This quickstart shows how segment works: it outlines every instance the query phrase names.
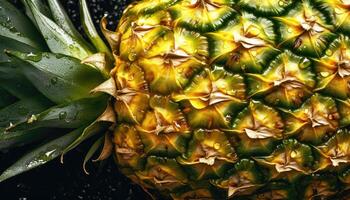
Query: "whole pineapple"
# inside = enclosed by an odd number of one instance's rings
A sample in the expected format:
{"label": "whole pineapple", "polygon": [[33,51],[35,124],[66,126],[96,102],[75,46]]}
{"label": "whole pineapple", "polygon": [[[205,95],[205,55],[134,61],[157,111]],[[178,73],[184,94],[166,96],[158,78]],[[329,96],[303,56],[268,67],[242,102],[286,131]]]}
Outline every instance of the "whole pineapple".
{"label": "whole pineapple", "polygon": [[[84,163],[103,145],[102,151],[97,160],[103,160],[112,154],[123,173],[146,190],[163,198],[178,199],[329,199],[338,194],[346,194],[350,184],[350,132],[346,129],[350,124],[350,0],[143,0],[130,5],[125,11],[116,31],[106,30],[106,19],[102,20],[102,30],[110,46],[111,52],[99,37],[91,22],[85,1],[81,1],[83,25],[93,46],[85,41],[75,30],[57,0],[48,0],[48,8],[39,0],[25,0],[27,13],[43,36],[44,40],[28,20],[0,29],[1,48],[5,49],[0,66],[1,100],[0,123],[3,127],[0,137],[1,150],[50,137],[56,138],[26,155],[4,172],[0,179],[3,180],[44,163],[72,149],[85,140],[96,135],[101,134],[88,153]],[[4,17],[1,22],[7,22],[6,15],[24,18],[17,10],[10,13],[0,10]],[[61,132],[73,131],[57,138],[48,133],[56,132],[59,128]],[[12,112],[22,106],[27,104],[28,112]],[[13,9],[6,1],[0,0],[1,5]],[[49,50],[55,53],[41,53]]]}

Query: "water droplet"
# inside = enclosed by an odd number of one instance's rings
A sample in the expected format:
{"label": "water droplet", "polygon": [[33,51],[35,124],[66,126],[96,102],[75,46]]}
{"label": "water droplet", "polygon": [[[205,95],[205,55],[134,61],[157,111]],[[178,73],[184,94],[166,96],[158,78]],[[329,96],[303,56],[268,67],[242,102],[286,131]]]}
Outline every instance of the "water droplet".
{"label": "water droplet", "polygon": [[63,57],[65,56],[61,54],[57,54],[54,56],[58,59],[59,59]]}
{"label": "water droplet", "polygon": [[335,13],[335,14],[340,15],[345,13],[346,11],[338,7],[337,7],[334,9]]}
{"label": "water droplet", "polygon": [[293,31],[293,29],[292,28],[288,28],[287,31],[288,33],[292,33]]}
{"label": "water droplet", "polygon": [[283,0],[280,0],[278,3],[278,5],[282,7],[283,5],[284,7],[285,3]]}
{"label": "water droplet", "polygon": [[10,17],[7,17],[6,20],[6,22],[9,22],[7,23],[11,22],[11,21]]}
{"label": "water droplet", "polygon": [[67,112],[63,111],[59,113],[59,119],[62,120],[66,118],[67,116]]}
{"label": "water droplet", "polygon": [[181,73],[185,70],[184,69],[180,67],[175,70],[179,73]]}
{"label": "water droplet", "polygon": [[14,33],[14,32],[18,32],[17,31],[16,27],[12,26],[9,28],[10,31]]}
{"label": "water droplet", "polygon": [[311,65],[311,61],[309,59],[305,58],[299,63],[299,68],[304,69],[310,66]]}
{"label": "water droplet", "polygon": [[36,115],[31,115],[31,116],[27,121],[28,124],[35,122],[37,119]]}
{"label": "water droplet", "polygon": [[331,74],[328,72],[320,72],[320,75],[323,77],[327,77]]}
{"label": "water droplet", "polygon": [[48,58],[50,58],[50,55],[46,53],[44,53],[43,55],[42,53],[43,57]]}
{"label": "water droplet", "polygon": [[14,124],[11,122],[9,122],[9,126],[6,128],[9,129],[11,128],[14,127]]}
{"label": "water droplet", "polygon": [[55,77],[51,79],[50,82],[53,86],[54,85],[58,82],[58,78],[56,77]]}
{"label": "water droplet", "polygon": [[333,51],[329,49],[327,50],[326,51],[326,55],[328,56],[332,56],[333,55]]}
{"label": "water droplet", "polygon": [[31,60],[29,61],[37,62],[41,60],[42,59],[42,55],[40,54],[35,54],[32,52],[30,52],[30,53],[26,55],[26,59]]}
{"label": "water droplet", "polygon": [[257,51],[253,50],[252,49],[251,53],[253,56],[257,56]]}
{"label": "water droplet", "polygon": [[214,149],[218,150],[220,147],[221,146],[220,143],[215,143],[214,145]]}
{"label": "water droplet", "polygon": [[228,122],[229,122],[233,119],[232,118],[230,115],[226,115],[228,116],[225,116],[225,120]]}
{"label": "water droplet", "polygon": [[295,158],[297,156],[297,152],[296,151],[292,151],[290,154],[291,158]]}
{"label": "water droplet", "polygon": [[128,59],[131,61],[134,61],[136,58],[137,54],[133,52],[132,52],[128,55]]}

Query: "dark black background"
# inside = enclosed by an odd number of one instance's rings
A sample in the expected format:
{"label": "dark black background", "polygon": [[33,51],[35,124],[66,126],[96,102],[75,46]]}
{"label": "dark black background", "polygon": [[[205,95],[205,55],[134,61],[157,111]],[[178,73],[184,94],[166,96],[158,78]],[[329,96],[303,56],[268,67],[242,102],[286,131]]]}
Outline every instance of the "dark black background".
{"label": "dark black background", "polygon": [[[134,184],[119,172],[115,164],[112,159],[108,160],[103,168],[96,164],[88,163],[89,175],[84,174],[82,167],[83,159],[88,149],[91,145],[91,141],[87,142],[66,155],[64,165],[61,164],[58,159],[54,160],[43,166],[8,180],[0,184],[0,199],[3,200],[64,200],[124,200],[149,199],[142,190],[141,188]],[[110,28],[115,28],[125,6],[131,2],[131,0],[87,0],[94,22],[97,25],[104,14],[108,14],[109,24]],[[28,150],[28,147],[23,147],[0,154],[0,171],[2,171]],[[78,0],[60,0],[66,8],[73,22],[81,32],[79,20]],[[21,9],[22,7],[18,0],[10,0],[14,3]]]}

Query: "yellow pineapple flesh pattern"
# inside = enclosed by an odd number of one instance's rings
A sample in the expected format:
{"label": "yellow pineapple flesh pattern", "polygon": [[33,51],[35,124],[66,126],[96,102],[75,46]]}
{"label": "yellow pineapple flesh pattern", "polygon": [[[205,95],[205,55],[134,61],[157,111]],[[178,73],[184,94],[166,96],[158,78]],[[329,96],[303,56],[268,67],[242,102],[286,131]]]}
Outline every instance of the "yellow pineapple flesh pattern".
{"label": "yellow pineapple flesh pattern", "polygon": [[346,0],[317,0],[313,1],[275,0],[260,1],[244,0],[144,0],[130,5],[125,12],[116,31],[120,43],[114,50],[116,65],[111,73],[117,88],[117,95],[113,102],[119,123],[114,132],[115,157],[122,172],[146,189],[155,189],[168,198],[177,199],[219,199],[235,197],[245,199],[324,199],[349,187],[347,171],[350,160],[350,134],[345,128],[350,125],[350,38],[350,2]]}

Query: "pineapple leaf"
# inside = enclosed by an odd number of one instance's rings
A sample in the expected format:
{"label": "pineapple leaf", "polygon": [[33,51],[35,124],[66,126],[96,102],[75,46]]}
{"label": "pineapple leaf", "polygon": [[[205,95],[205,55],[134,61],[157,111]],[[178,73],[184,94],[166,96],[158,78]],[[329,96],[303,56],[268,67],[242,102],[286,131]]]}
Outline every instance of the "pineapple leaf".
{"label": "pineapple leaf", "polygon": [[54,21],[65,31],[69,34],[77,39],[78,41],[91,49],[91,48],[90,44],[87,43],[77,30],[71,21],[62,5],[59,0],[48,0],[48,2]]}
{"label": "pineapple leaf", "polygon": [[24,52],[28,53],[33,52],[37,52],[38,50],[33,47],[21,42],[15,40],[10,38],[6,37],[0,35],[0,62],[5,62],[9,61],[9,57],[5,54],[5,50],[15,50]]}
{"label": "pineapple leaf", "polygon": [[1,109],[13,103],[16,99],[16,98],[3,88],[1,86],[0,88],[0,109]]}
{"label": "pineapple leaf", "polygon": [[90,174],[89,173],[86,168],[86,165],[87,163],[92,157],[96,152],[102,145],[103,144],[104,136],[101,137],[97,140],[95,142],[91,147],[87,153],[84,159],[83,164],[83,169],[86,174]]}
{"label": "pineapple leaf", "polygon": [[84,129],[83,133],[63,151],[61,158],[61,162],[63,163],[63,160],[64,154],[70,151],[76,147],[84,141],[99,133],[104,132],[106,131],[111,124],[111,122],[103,121],[96,121],[94,122]]}
{"label": "pineapple leaf", "polygon": [[87,0],[80,0],[80,10],[81,20],[84,30],[86,34],[89,38],[90,40],[99,52],[106,53],[109,59],[113,59],[113,57],[109,49],[99,35],[92,21],[92,19],[90,15],[86,1]]}
{"label": "pineapple leaf", "polygon": [[69,103],[55,106],[41,113],[34,115],[32,115],[28,118],[14,125],[7,128],[7,131],[11,132],[15,131],[30,130],[37,128],[46,127],[69,128],[77,128],[92,122],[103,112],[107,105],[107,100],[106,96],[102,96],[95,98],[90,98],[82,99]]}
{"label": "pineapple leaf", "polygon": [[3,88],[11,94],[19,99],[27,99],[32,97],[41,95],[36,89],[23,75],[17,74],[11,74],[3,73],[2,69],[5,69],[0,65],[0,84],[2,88]]}
{"label": "pineapple leaf", "polygon": [[27,171],[42,165],[52,160],[60,155],[66,147],[80,135],[84,128],[79,128],[65,135],[53,140],[52,141],[41,146],[29,152],[7,169],[0,175],[0,182]]}
{"label": "pineapple leaf", "polygon": [[40,30],[45,39],[47,44],[52,52],[59,53],[78,58],[79,59],[83,59],[92,54],[93,54],[92,50],[87,46],[83,43],[77,38],[69,34],[53,21],[42,13],[39,10],[35,4],[31,2],[27,2],[32,12]]}
{"label": "pineapple leaf", "polygon": [[52,135],[53,130],[52,129],[40,128],[42,129],[38,129],[26,131],[22,131],[14,132],[10,133],[10,134],[1,129],[0,130],[0,150],[8,149],[24,145],[29,144],[43,138],[49,134]]}
{"label": "pineapple leaf", "polygon": [[52,17],[51,14],[49,7],[44,3],[43,4],[42,0],[21,0],[21,1],[25,7],[25,12],[26,14],[30,19],[36,26],[38,29],[38,26],[33,14],[31,10],[28,2],[30,1],[32,3],[38,8],[40,12],[44,14],[46,16],[50,18]]}
{"label": "pineapple leaf", "polygon": [[0,4],[2,8],[0,11],[0,35],[20,42],[41,50],[46,50],[47,48],[44,40],[41,35],[29,20],[18,10],[15,7],[5,0],[0,0]]}
{"label": "pineapple leaf", "polygon": [[24,77],[24,80],[20,80],[2,79],[0,75],[0,83],[1,87],[2,87],[12,95],[19,99],[25,99],[29,98],[33,96],[40,95],[40,94]]}
{"label": "pineapple leaf", "polygon": [[87,65],[81,64],[79,60],[71,57],[49,53],[39,53],[35,54],[31,53],[30,54],[14,51],[7,51],[7,54],[13,59],[21,63],[21,70],[24,74],[41,93],[54,102],[59,104],[73,101],[85,97],[90,96],[90,91],[105,80],[103,76],[97,69]]}
{"label": "pineapple leaf", "polygon": [[6,128],[7,127],[17,123],[21,121],[25,120],[30,117],[47,109],[51,104],[47,99],[41,96],[32,96],[34,97],[23,100],[18,101],[0,110],[0,127]]}

